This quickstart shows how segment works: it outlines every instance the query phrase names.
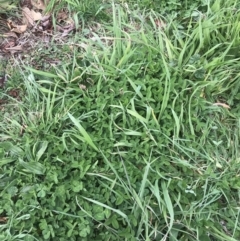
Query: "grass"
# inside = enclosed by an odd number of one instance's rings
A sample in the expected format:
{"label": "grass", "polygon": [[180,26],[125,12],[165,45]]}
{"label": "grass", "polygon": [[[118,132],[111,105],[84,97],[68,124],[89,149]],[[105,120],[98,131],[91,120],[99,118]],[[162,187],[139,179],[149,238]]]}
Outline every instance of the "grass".
{"label": "grass", "polygon": [[[128,5],[114,3],[106,5],[100,2],[93,9],[83,1],[79,6],[79,10],[89,11],[89,15],[82,15],[79,21],[83,24],[82,30],[68,39],[70,48],[65,49],[68,60],[56,67],[37,69],[27,61],[22,63],[17,59],[12,59],[12,66],[8,66],[10,77],[5,90],[1,91],[1,95],[7,102],[1,107],[0,160],[0,196],[0,240],[115,240],[138,241],[142,240],[195,241],[237,241],[240,237],[239,214],[239,164],[240,160],[239,149],[240,124],[239,111],[239,30],[239,8],[236,1],[230,1],[210,1],[203,7],[199,2],[199,11],[180,19],[169,14],[147,9],[143,11],[129,1]],[[67,1],[70,12],[79,4],[75,1]],[[9,91],[17,88],[19,92],[18,98],[9,95]]]}

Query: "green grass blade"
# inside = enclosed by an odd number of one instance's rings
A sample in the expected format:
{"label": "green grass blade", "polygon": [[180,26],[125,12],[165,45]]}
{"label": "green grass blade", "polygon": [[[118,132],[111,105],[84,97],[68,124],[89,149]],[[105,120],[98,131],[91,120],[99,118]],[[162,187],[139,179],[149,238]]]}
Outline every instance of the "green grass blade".
{"label": "green grass blade", "polygon": [[99,151],[98,149],[93,142],[91,138],[82,126],[77,120],[77,119],[73,117],[69,112],[68,115],[69,116],[71,120],[78,129],[80,133],[81,133],[85,140],[91,147],[97,151]]}

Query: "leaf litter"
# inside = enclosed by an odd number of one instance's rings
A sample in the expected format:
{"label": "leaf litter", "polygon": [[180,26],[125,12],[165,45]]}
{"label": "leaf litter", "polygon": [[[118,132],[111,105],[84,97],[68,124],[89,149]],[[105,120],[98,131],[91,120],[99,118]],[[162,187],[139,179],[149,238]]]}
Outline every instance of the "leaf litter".
{"label": "leaf litter", "polygon": [[[46,13],[47,0],[45,5],[43,0],[23,0],[20,5],[21,18],[2,18],[2,21],[5,26],[5,30],[3,34],[4,39],[0,43],[0,54],[15,54],[20,52],[29,51],[34,51],[34,47],[36,48],[39,43],[43,42],[46,44],[51,41],[51,39],[57,36],[62,39],[67,36],[75,29],[75,25],[73,21],[69,17],[65,9],[57,15],[56,28],[53,27],[51,16],[51,12]],[[46,35],[48,36],[46,39]]]}
{"label": "leaf litter", "polygon": [[[46,62],[51,65],[57,65],[62,63],[60,62],[65,60],[57,55],[59,54],[51,54],[50,49],[57,45],[61,45],[62,46],[67,43],[71,34],[75,29],[75,25],[69,13],[66,9],[63,9],[56,14],[56,27],[54,28],[52,21],[52,12],[46,12],[46,7],[49,1],[47,0],[45,5],[44,0],[23,0],[18,7],[16,17],[9,14],[0,14],[0,89],[4,89],[7,81],[7,76],[11,73],[6,73],[8,64],[14,65],[16,58],[18,63],[23,63],[38,69],[43,67],[39,66],[39,62],[36,56],[40,55],[42,62]],[[19,100],[21,95],[19,89],[13,89],[11,90],[7,90],[6,94],[12,98]],[[0,110],[4,110],[4,105],[8,103],[6,97],[0,99]]]}

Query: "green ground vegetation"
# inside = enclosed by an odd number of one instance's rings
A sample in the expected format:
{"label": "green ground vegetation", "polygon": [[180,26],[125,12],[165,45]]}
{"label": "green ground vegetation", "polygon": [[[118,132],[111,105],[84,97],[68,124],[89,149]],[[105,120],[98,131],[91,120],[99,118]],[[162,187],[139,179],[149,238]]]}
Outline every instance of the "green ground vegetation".
{"label": "green ground vegetation", "polygon": [[[9,78],[5,90],[1,90],[1,97],[8,100],[1,109],[0,130],[0,240],[39,241],[47,240],[56,241],[104,241],[154,241],[240,241],[239,213],[240,209],[240,157],[239,153],[240,123],[240,8],[236,1],[186,1],[180,5],[175,1],[162,1],[164,12],[160,11],[157,1],[127,1],[111,3],[105,1],[90,5],[81,0],[67,0],[68,8],[80,29],[78,33],[72,34],[63,49],[67,57],[61,65],[49,68],[34,68],[29,62],[21,63],[16,59],[13,65],[8,66]],[[7,91],[17,88],[21,98],[9,96]]]}

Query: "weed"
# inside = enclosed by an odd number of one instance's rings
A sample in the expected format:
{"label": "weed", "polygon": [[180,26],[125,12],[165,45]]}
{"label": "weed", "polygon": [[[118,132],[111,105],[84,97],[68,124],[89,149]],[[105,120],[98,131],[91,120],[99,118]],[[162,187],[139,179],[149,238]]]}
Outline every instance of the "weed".
{"label": "weed", "polygon": [[[94,24],[72,43],[71,59],[60,66],[47,70],[37,70],[31,67],[20,68],[22,81],[21,88],[26,96],[20,100],[12,99],[5,106],[4,114],[1,118],[0,151],[0,191],[0,227],[2,240],[111,240],[163,240],[176,241],[211,240],[234,241],[240,239],[239,214],[239,115],[238,53],[234,51],[239,44],[238,27],[239,12],[231,8],[236,2],[220,2],[221,5],[206,3],[203,15],[190,15],[181,22],[169,15],[164,16],[154,11],[144,11],[121,4],[111,4],[111,21]],[[14,111],[10,112],[12,103],[16,104]],[[71,5],[76,6],[77,2],[67,1]],[[156,2],[147,2],[152,6]]]}

